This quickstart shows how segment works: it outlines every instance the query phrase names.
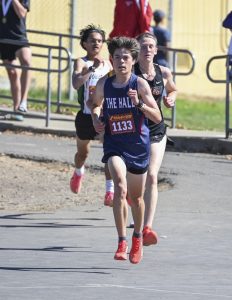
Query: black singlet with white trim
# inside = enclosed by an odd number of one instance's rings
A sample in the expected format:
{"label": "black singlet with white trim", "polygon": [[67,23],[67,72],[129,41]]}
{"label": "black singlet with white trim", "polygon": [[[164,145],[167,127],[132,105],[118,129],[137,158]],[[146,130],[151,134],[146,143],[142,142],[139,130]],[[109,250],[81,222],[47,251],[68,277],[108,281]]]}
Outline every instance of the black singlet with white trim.
{"label": "black singlet with white trim", "polygon": [[136,63],[134,69],[134,73],[147,81],[150,87],[153,96],[160,110],[162,117],[162,118],[161,122],[157,124],[150,120],[148,120],[148,124],[150,132],[150,137],[151,143],[158,142],[162,140],[166,133],[166,125],[165,125],[163,116],[161,108],[162,95],[164,90],[164,86],[162,74],[161,70],[159,65],[155,64],[154,65],[156,75],[155,76],[152,80],[147,80],[143,75],[139,67],[139,63]]}

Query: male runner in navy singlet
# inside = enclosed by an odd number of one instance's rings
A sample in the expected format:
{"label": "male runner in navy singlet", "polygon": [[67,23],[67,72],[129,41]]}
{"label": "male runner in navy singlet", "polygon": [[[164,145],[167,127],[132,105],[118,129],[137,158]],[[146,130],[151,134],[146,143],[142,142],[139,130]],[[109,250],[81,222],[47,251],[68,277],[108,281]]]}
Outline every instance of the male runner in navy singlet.
{"label": "male runner in navy singlet", "polygon": [[[147,123],[147,117],[158,124],[161,120],[161,116],[160,111],[156,103],[153,99],[149,85],[144,79],[138,77],[132,73],[132,68],[136,61],[140,49],[139,44],[134,38],[118,37],[109,41],[108,45],[108,49],[112,59],[115,75],[111,77],[104,77],[98,81],[93,101],[92,112],[93,125],[98,133],[104,131],[104,141],[103,145],[104,155],[102,161],[107,164],[112,178],[114,182],[114,191],[113,210],[118,236],[118,247],[114,257],[117,260],[127,260],[127,254],[126,227],[127,219],[125,212],[125,208],[127,205],[126,198],[127,192],[132,202],[132,213],[134,221],[134,232],[132,238],[132,245],[129,256],[130,262],[135,264],[140,262],[143,254],[142,233],[144,214],[144,202],[143,197],[149,160],[150,150],[150,144],[149,131]],[[103,120],[101,117],[101,110],[103,110]]]}

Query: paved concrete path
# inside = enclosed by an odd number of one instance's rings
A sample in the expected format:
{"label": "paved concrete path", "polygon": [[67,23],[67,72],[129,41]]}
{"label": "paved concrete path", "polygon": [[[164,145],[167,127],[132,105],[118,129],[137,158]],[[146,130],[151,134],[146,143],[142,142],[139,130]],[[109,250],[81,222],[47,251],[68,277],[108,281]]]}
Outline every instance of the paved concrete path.
{"label": "paved concrete path", "polygon": [[[173,183],[173,188],[160,193],[156,217],[154,225],[159,235],[159,244],[144,248],[144,260],[138,265],[132,265],[128,262],[119,262],[112,260],[117,243],[112,210],[101,205],[92,207],[83,206],[71,211],[57,211],[49,214],[33,213],[18,214],[4,211],[0,212],[0,299],[7,300],[65,300],[85,300],[89,299],[104,300],[132,299],[137,300],[149,299],[166,300],[209,300],[232,299],[232,258],[231,254],[232,238],[232,186],[231,182],[232,170],[231,156],[224,156],[194,153],[166,152],[160,175]],[[28,159],[49,161],[54,160],[72,163],[75,150],[75,139],[57,139],[44,135],[23,135],[6,132],[6,129],[60,134],[66,136],[74,136],[73,116],[68,120],[59,120],[56,114],[50,123],[49,128],[45,128],[45,120],[37,116],[27,117],[21,123],[10,120],[0,121],[0,153]],[[225,141],[223,133],[201,132],[170,130],[169,134],[176,142],[175,150],[197,152],[204,152],[232,154],[231,139]],[[93,142],[87,166],[101,168],[102,147],[99,143]],[[128,229],[129,245],[132,230]],[[0,195],[4,187],[0,186]]]}
{"label": "paved concrete path", "polygon": [[[167,152],[161,170],[161,175],[174,184],[173,188],[160,193],[156,217],[154,226],[159,235],[159,244],[144,248],[144,257],[140,265],[133,265],[128,262],[113,261],[113,257],[117,242],[112,210],[101,205],[89,207],[84,206],[72,211],[58,211],[46,214],[38,213],[19,214],[5,211],[0,212],[0,299],[7,300],[75,300],[99,299],[104,300],[132,299],[137,300],[149,299],[166,300],[209,300],[232,299],[232,258],[231,254],[232,244],[232,203],[231,199],[232,191],[231,179],[232,171],[232,161],[228,157],[216,155]],[[0,137],[0,153],[11,154],[15,151],[19,155],[36,159],[54,159],[71,162],[75,144],[74,140],[57,140],[34,136],[24,140],[23,136],[4,133]],[[94,144],[91,153],[96,158],[90,157],[89,165],[93,166],[102,149]],[[129,245],[132,230],[128,228],[128,237]]]}

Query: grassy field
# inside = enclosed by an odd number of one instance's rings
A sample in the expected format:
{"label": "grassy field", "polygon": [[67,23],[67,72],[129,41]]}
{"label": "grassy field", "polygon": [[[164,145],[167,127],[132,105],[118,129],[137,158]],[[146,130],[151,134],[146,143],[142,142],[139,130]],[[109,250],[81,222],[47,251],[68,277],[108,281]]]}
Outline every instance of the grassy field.
{"label": "grassy field", "polygon": [[[176,127],[178,128],[198,130],[206,130],[223,131],[225,127],[225,101],[221,100],[215,101],[217,100],[198,99],[194,99],[178,98],[176,102]],[[170,111],[164,108],[164,116],[169,117],[171,116]]]}
{"label": "grassy field", "polygon": [[[225,101],[221,99],[219,100],[193,98],[181,97],[177,99],[176,106],[176,128],[190,129],[195,130],[205,130],[224,131],[225,125]],[[46,95],[46,91],[36,91],[34,90],[30,92],[29,97],[35,99],[45,99]],[[47,109],[44,104],[40,104],[29,102],[29,110],[44,111]],[[67,114],[76,114],[77,108],[62,107],[61,109],[62,113]],[[9,99],[7,100],[0,97],[0,106],[4,105],[5,106],[12,107],[12,103]],[[69,103],[74,104],[78,102],[70,101],[67,99],[67,95],[63,94],[62,97],[62,103]],[[163,108],[164,116],[170,119],[171,115],[170,110]],[[56,96],[55,93],[52,97],[52,101],[56,101]],[[56,113],[56,107],[52,105],[52,111]],[[6,92],[0,90],[0,94],[6,94]],[[229,118],[232,119],[232,113]]]}

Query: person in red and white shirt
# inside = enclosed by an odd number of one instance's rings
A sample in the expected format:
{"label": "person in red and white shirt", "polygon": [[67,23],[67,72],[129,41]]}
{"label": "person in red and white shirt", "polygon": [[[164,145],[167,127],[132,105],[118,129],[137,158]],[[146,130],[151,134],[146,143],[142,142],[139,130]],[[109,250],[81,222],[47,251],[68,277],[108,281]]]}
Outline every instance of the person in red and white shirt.
{"label": "person in red and white shirt", "polygon": [[109,35],[110,39],[114,37],[119,36],[135,37],[140,34],[145,32],[149,32],[153,14],[151,7],[148,0],[116,0],[114,15],[114,20],[113,29]]}

